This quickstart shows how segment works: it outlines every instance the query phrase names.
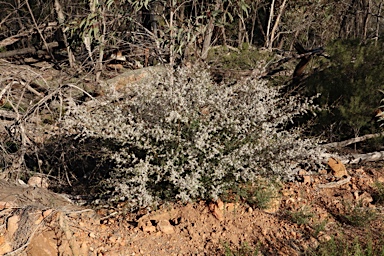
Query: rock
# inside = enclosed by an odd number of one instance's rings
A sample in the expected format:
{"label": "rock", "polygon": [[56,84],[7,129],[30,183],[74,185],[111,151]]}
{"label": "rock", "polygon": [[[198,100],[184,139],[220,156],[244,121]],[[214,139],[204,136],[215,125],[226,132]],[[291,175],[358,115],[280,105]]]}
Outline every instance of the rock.
{"label": "rock", "polygon": [[7,221],[7,227],[8,235],[9,237],[13,237],[14,234],[18,228],[18,224],[20,219],[20,216],[18,215],[14,215],[10,217],[9,217]]}
{"label": "rock", "polygon": [[240,207],[238,203],[227,203],[226,206],[226,211],[230,213],[237,211],[235,210],[240,208],[238,207]]}
{"label": "rock", "polygon": [[3,235],[0,235],[0,255],[3,255],[7,253],[12,251],[13,250],[12,245],[9,241],[7,241]]}
{"label": "rock", "polygon": [[267,208],[263,210],[266,212],[269,213],[275,213],[279,210],[281,202],[281,198],[273,198],[269,203]]}
{"label": "rock", "polygon": [[365,206],[368,206],[373,200],[372,196],[367,192],[364,192],[363,194],[358,197],[360,198],[358,198],[361,203]]}
{"label": "rock", "polygon": [[311,178],[305,170],[300,170],[298,174],[303,178],[303,184],[307,185],[311,184]]}
{"label": "rock", "polygon": [[220,209],[218,205],[215,203],[210,203],[209,205],[209,209],[213,216],[219,220],[220,221],[222,221],[224,218],[223,213],[223,209]]}
{"label": "rock", "polygon": [[143,232],[152,233],[156,232],[156,227],[152,225],[153,224],[149,221],[146,222],[141,224],[141,226],[139,223],[139,226],[142,230]]}
{"label": "rock", "polygon": [[112,89],[117,92],[125,92],[130,91],[129,87],[133,84],[137,84],[138,85],[150,82],[151,81],[156,78],[156,74],[160,75],[164,74],[168,71],[167,67],[159,65],[160,66],[153,66],[145,68],[133,70],[128,70],[111,79],[105,81],[101,81],[102,89],[107,90]]}
{"label": "rock", "polygon": [[320,234],[318,238],[320,242],[327,242],[332,239],[332,237],[326,234],[322,233],[323,234]]}
{"label": "rock", "polygon": [[172,226],[168,220],[160,220],[157,224],[157,226],[158,230],[164,233],[165,234],[172,234],[176,231],[174,231],[174,227]]}
{"label": "rock", "polygon": [[89,247],[86,242],[82,242],[80,248],[80,255],[89,255]]}
{"label": "rock", "polygon": [[0,211],[6,209],[10,208],[14,208],[18,206],[16,205],[18,204],[11,202],[0,201]]}
{"label": "rock", "polygon": [[346,168],[342,162],[338,159],[334,158],[329,158],[328,163],[328,164],[332,170],[334,176],[338,178],[340,178],[344,176],[348,176],[348,174]]}
{"label": "rock", "polygon": [[326,175],[328,173],[327,170],[323,169],[318,172],[320,175]]}
{"label": "rock", "polygon": [[46,188],[44,189],[48,188],[49,184],[48,185],[48,180],[45,178],[44,178],[37,176],[32,176],[28,181],[28,185],[32,187]]}
{"label": "rock", "polygon": [[28,247],[27,252],[28,255],[36,255],[43,256],[58,255],[57,240],[55,239],[56,235],[53,231],[48,231],[37,235],[32,238],[31,242]]}

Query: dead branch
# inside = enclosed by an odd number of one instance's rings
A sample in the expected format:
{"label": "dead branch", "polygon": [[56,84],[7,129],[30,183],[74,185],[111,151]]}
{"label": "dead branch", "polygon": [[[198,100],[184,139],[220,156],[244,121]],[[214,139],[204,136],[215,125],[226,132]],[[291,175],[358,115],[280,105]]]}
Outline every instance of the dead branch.
{"label": "dead branch", "polygon": [[348,183],[351,179],[351,176],[348,176],[348,177],[342,180],[336,182],[332,182],[324,184],[319,184],[318,187],[321,188],[332,188],[341,186]]}
{"label": "dead branch", "polygon": [[378,152],[374,152],[365,154],[351,154],[352,158],[348,159],[347,160],[346,158],[344,163],[351,164],[355,164],[363,162],[373,162],[377,161],[382,160],[384,159],[384,151],[376,151]]}
{"label": "dead branch", "polygon": [[1,100],[3,96],[12,86],[13,85],[18,83],[14,81],[12,82],[7,84],[3,89],[3,90],[0,91],[0,100]]}
{"label": "dead branch", "polygon": [[380,132],[382,133],[370,134],[354,138],[340,142],[335,142],[322,145],[327,148],[339,148],[347,146],[351,144],[352,144],[364,141],[368,139],[375,138],[379,137],[384,136],[384,132]]}
{"label": "dead branch", "polygon": [[22,122],[26,120],[38,109],[43,105],[50,102],[54,99],[54,96],[60,92],[64,87],[68,87],[68,85],[62,85],[55,89],[55,90],[44,97],[37,103],[32,107],[20,118],[13,123],[9,129],[11,130],[14,128],[19,126]]}
{"label": "dead branch", "polygon": [[[374,162],[382,160],[384,160],[384,151],[376,151],[378,152],[374,152],[363,154],[350,154],[342,156],[339,155],[337,156],[343,164],[359,164],[365,162]],[[321,156],[322,158],[322,162],[327,164],[327,160],[335,155],[329,153],[325,153]]]}
{"label": "dead branch", "polygon": [[16,35],[17,36],[12,36],[5,39],[1,41],[0,42],[0,48],[10,45],[11,45],[20,40],[21,39],[20,37]]}
{"label": "dead branch", "polygon": [[[0,58],[5,58],[14,56],[18,55],[33,54],[39,54],[37,55],[47,54],[49,50],[50,53],[52,49],[59,46],[59,43],[57,42],[50,42],[52,43],[47,43],[47,45],[43,47],[43,50],[37,50],[37,49],[33,47],[21,49],[14,50],[10,51],[2,52],[0,54]],[[48,50],[47,48],[48,46]]]}

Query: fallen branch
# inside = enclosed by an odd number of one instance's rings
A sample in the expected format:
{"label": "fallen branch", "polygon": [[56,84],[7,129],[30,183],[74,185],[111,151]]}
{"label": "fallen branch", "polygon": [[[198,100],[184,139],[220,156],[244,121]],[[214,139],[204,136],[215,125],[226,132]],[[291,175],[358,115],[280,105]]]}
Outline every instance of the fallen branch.
{"label": "fallen branch", "polygon": [[341,186],[348,183],[351,179],[351,176],[348,176],[348,177],[342,180],[336,182],[332,182],[324,184],[319,184],[318,187],[321,188],[332,188]]}
{"label": "fallen branch", "polygon": [[47,45],[43,47],[43,50],[37,50],[37,49],[33,47],[21,49],[13,50],[12,51],[0,52],[0,58],[5,58],[14,56],[18,55],[33,54],[46,54],[51,51],[52,48],[55,48],[59,46],[59,43],[57,42],[50,42],[52,43],[47,43]]}
{"label": "fallen branch", "polygon": [[384,136],[384,132],[380,132],[382,133],[370,134],[354,138],[340,142],[335,142],[322,145],[327,148],[339,148],[344,147],[348,145],[364,141],[368,139]]}
{"label": "fallen branch", "polygon": [[[350,154],[342,156],[337,156],[338,159],[344,164],[356,164],[364,162],[373,162],[377,161],[384,160],[384,151],[376,151],[378,152],[374,152],[363,154]],[[322,156],[322,162],[326,164],[329,158],[334,157],[334,155],[329,153],[323,153]]]}
{"label": "fallen branch", "polygon": [[343,163],[350,164],[355,164],[363,162],[373,162],[381,160],[384,160],[384,151],[377,151],[379,152],[375,152],[364,154],[351,154],[352,158],[348,159],[342,160]]}

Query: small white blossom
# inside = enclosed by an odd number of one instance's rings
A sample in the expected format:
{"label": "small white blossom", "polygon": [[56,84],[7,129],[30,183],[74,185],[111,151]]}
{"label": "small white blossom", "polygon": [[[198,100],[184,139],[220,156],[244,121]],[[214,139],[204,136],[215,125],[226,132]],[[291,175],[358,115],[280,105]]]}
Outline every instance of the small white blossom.
{"label": "small white blossom", "polygon": [[[117,103],[113,94],[102,103],[91,109],[84,105],[71,104],[65,117],[65,125],[68,135],[74,135],[81,139],[101,139],[115,144],[108,149],[103,150],[111,162],[115,163],[115,167],[109,174],[110,178],[106,182],[109,188],[116,188],[116,193],[130,201],[132,207],[152,206],[160,201],[162,197],[171,196],[186,202],[198,198],[210,198],[217,199],[229,185],[239,182],[253,181],[262,175],[266,176],[273,175],[288,180],[294,179],[301,162],[318,162],[320,150],[316,141],[300,138],[300,130],[294,129],[287,131],[282,128],[295,117],[314,109],[312,99],[301,99],[296,96],[282,97],[277,88],[270,87],[265,81],[254,79],[245,79],[232,86],[218,86],[212,82],[208,73],[197,69],[189,70],[185,68],[140,86],[131,85],[126,100],[122,100]],[[175,75],[171,85],[169,75]]]}

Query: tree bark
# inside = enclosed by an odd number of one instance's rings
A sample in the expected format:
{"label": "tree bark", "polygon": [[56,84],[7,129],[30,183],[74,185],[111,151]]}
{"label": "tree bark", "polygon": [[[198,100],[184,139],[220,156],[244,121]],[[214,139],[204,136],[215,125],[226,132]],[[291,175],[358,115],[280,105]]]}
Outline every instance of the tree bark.
{"label": "tree bark", "polygon": [[64,43],[68,54],[68,60],[71,68],[75,67],[75,58],[73,53],[71,49],[67,40],[67,37],[63,27],[65,20],[65,18],[62,7],[59,1],[60,0],[55,0],[54,6],[57,14],[57,18],[59,23],[62,27],[61,29],[62,31]]}
{"label": "tree bark", "polygon": [[275,35],[281,19],[282,14],[284,13],[285,7],[287,0],[284,0],[281,6],[280,5],[280,10],[273,27],[270,35],[269,44],[268,48],[271,49],[272,49],[272,46],[275,39],[276,38]]}
{"label": "tree bark", "polygon": [[[209,22],[207,26],[206,34],[204,39],[202,51],[201,55],[201,59],[204,60],[207,58],[209,49],[211,44],[212,37],[215,25],[214,23],[215,21],[215,17],[211,16]],[[222,3],[221,0],[219,0],[218,2],[217,0],[214,10],[214,12],[217,12],[219,10]]]}
{"label": "tree bark", "polygon": [[271,4],[269,17],[267,26],[266,41],[266,45],[265,43],[266,48],[270,49],[271,48],[270,45],[271,44],[270,39],[270,29],[272,21],[274,14],[274,10],[275,0],[272,0]]}
{"label": "tree bark", "polygon": [[364,141],[368,139],[375,138],[379,137],[384,136],[384,132],[380,132],[382,133],[370,134],[354,138],[340,142],[335,142],[322,145],[327,148],[339,148],[347,146],[351,144],[352,144]]}

